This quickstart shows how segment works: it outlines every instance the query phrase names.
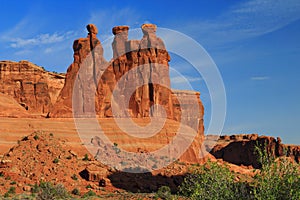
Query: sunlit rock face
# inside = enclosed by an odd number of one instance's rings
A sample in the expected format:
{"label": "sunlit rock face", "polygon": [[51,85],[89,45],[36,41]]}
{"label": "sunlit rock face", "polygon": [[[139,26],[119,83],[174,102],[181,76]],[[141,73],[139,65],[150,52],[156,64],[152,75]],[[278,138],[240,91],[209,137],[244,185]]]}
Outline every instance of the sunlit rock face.
{"label": "sunlit rock face", "polygon": [[97,28],[91,24],[87,26],[88,34],[87,38],[82,38],[75,40],[73,45],[74,55],[74,61],[69,67],[66,75],[65,84],[49,117],[85,117],[94,115],[101,118],[109,118],[113,117],[122,118],[145,118],[154,117],[167,118],[191,127],[197,135],[195,140],[185,154],[185,161],[197,162],[200,152],[200,147],[204,137],[203,117],[204,109],[200,99],[200,93],[192,91],[172,91],[170,85],[169,66],[170,56],[162,39],[156,36],[156,25],[152,24],[146,24],[142,25],[141,30],[144,36],[139,40],[128,40],[129,26],[116,26],[111,30],[114,35],[114,39],[112,44],[113,56],[112,60],[108,62],[103,58],[103,49],[101,43],[97,37]]}

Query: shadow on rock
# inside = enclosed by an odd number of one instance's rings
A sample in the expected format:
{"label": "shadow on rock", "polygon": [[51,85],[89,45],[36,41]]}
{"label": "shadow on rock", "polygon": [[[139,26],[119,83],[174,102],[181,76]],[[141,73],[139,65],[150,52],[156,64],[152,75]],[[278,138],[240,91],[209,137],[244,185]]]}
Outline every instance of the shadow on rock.
{"label": "shadow on rock", "polygon": [[146,173],[135,173],[121,172],[117,172],[108,176],[113,186],[114,186],[121,189],[135,193],[139,192],[146,193],[155,192],[162,186],[167,186],[171,188],[172,193],[176,193],[178,189],[178,187],[183,181],[185,177],[185,175],[178,175],[167,177],[169,176],[164,176],[160,174],[154,176],[150,172]]}

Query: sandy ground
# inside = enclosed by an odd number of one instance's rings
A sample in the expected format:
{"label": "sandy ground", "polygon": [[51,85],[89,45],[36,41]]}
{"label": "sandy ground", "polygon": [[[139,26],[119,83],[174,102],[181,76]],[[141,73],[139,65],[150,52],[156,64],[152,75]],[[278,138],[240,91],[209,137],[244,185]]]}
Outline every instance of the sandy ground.
{"label": "sandy ground", "polygon": [[[68,118],[6,118],[2,117],[0,120],[0,155],[5,153],[20,140],[24,137],[36,131],[41,131],[51,133],[58,138],[66,140],[68,145],[78,148],[84,148],[83,143],[87,141],[88,143],[92,137],[98,135],[99,127],[103,130],[106,136],[110,139],[112,143],[118,143],[122,147],[131,151],[135,151],[140,146],[150,149],[157,149],[167,144],[173,136],[175,136],[178,129],[178,124],[172,120],[168,120],[160,127],[151,127],[160,131],[152,137],[138,138],[133,135],[126,134],[126,132],[132,132],[139,133],[140,129],[135,130],[135,127],[129,124],[125,121],[122,121],[118,126],[112,118],[98,119],[98,124],[101,126],[97,126],[89,120],[85,120],[80,127],[87,133],[79,135],[75,124],[74,119]],[[150,121],[148,120],[135,119],[135,122],[142,128],[147,126]],[[125,131],[120,129],[120,125],[125,128]],[[87,137],[86,141],[84,137]],[[97,125],[97,121],[95,121]]]}
{"label": "sandy ground", "polygon": [[0,154],[3,154],[8,151],[8,149],[16,144],[20,140],[25,136],[30,134],[35,131],[43,131],[52,133],[59,138],[66,139],[70,145],[75,146],[79,146],[81,143],[81,141],[75,127],[74,120],[72,119],[46,119],[42,118],[38,119],[30,118],[0,118]]}

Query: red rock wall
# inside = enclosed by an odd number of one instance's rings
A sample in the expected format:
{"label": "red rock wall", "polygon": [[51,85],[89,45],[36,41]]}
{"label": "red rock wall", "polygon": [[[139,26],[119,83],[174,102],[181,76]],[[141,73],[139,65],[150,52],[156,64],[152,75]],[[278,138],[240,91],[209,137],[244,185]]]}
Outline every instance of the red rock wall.
{"label": "red rock wall", "polygon": [[21,105],[25,108],[32,114],[47,114],[52,108],[54,102],[56,101],[58,94],[62,87],[64,82],[64,75],[61,75],[45,71],[44,69],[33,64],[27,61],[14,62],[8,61],[0,61],[0,92],[12,97]]}
{"label": "red rock wall", "polygon": [[[89,108],[85,108],[84,102],[95,100],[95,109],[97,116],[101,118],[114,117],[125,117],[144,118],[154,116],[163,117],[180,122],[193,128],[198,135],[192,145],[186,152],[182,160],[193,162],[199,162],[200,145],[203,140],[204,133],[203,120],[204,109],[200,99],[200,93],[191,91],[172,91],[170,88],[169,65],[170,57],[162,40],[156,36],[156,26],[151,24],[146,24],[141,27],[144,34],[142,40],[128,40],[128,26],[120,26],[114,27],[112,31],[115,36],[112,46],[113,52],[113,59],[108,64],[103,57],[103,50],[100,42],[96,37],[97,31],[91,32],[89,28],[97,29],[94,25],[88,25],[88,37],[75,40],[73,47],[74,53],[74,61],[68,69],[64,86],[55,105],[54,109],[51,113],[51,117],[72,117],[72,91],[84,91],[78,95],[76,106],[76,112],[87,114],[93,111],[93,106]],[[78,75],[79,84],[75,84],[79,88],[74,88],[74,81]],[[86,98],[84,93],[91,94],[95,94],[95,97]],[[117,98],[112,96],[113,92],[119,94]],[[78,74],[79,70],[82,70],[82,66],[88,67],[82,71]],[[116,107],[112,110],[112,104],[115,100],[114,106]],[[94,83],[92,79],[95,79],[99,83]],[[83,84],[87,82],[91,84]],[[159,109],[160,105],[163,109]],[[84,73],[84,78],[81,77]]]}
{"label": "red rock wall", "polygon": [[219,140],[217,145],[212,149],[210,153],[218,159],[223,159],[223,160],[234,164],[247,166],[251,165],[256,168],[260,168],[260,164],[259,164],[257,155],[255,152],[255,146],[259,145],[267,150],[268,154],[277,157],[286,155],[286,156],[290,157],[294,160],[299,163],[300,153],[300,149],[298,146],[286,145],[282,144],[280,138],[274,139],[276,138],[265,136],[259,136],[256,134],[250,134],[248,135],[241,135],[221,136],[220,140]]}
{"label": "red rock wall", "polygon": [[[100,41],[96,37],[97,32],[97,28],[92,25],[88,25],[87,28],[90,32],[86,38],[81,38],[74,41],[73,46],[74,56],[73,54],[74,60],[67,70],[64,86],[60,93],[56,102],[54,108],[51,112],[50,117],[73,117],[72,110],[72,100],[73,90],[84,91],[86,92],[83,94],[79,94],[78,100],[79,99],[77,104],[78,108],[76,108],[78,112],[94,112],[91,108],[84,107],[83,101],[90,101],[90,96],[84,94],[89,93],[95,93],[96,89],[96,84],[93,80],[91,81],[90,79],[94,79],[97,75],[97,70],[99,69],[95,67],[107,63],[103,57],[103,50]],[[87,68],[83,69],[86,71],[81,74],[85,77],[78,77],[79,84],[76,84],[78,88],[74,88],[74,84],[76,77],[81,75],[78,74],[80,67],[83,63],[84,64],[91,67],[91,69]],[[91,82],[94,84],[85,84],[85,82]]]}
{"label": "red rock wall", "polygon": [[118,87],[115,88],[119,93],[124,95],[124,99],[120,100],[118,106],[120,106],[118,115],[121,117],[125,117],[129,115],[133,117],[147,117],[155,115],[162,116],[162,112],[156,112],[157,110],[155,105],[160,105],[164,108],[169,119],[173,119],[173,107],[170,87],[169,68],[168,62],[170,61],[170,57],[165,48],[163,41],[155,35],[156,27],[157,26],[148,24],[142,26],[142,28],[144,35],[141,41],[133,40],[128,41],[128,26],[120,26],[112,28],[115,35],[113,46],[114,57],[112,65],[115,77],[117,83],[121,78],[127,80],[119,82]]}
{"label": "red rock wall", "polygon": [[[170,57],[162,40],[156,36],[156,26],[151,24],[146,24],[141,27],[144,34],[142,40],[128,40],[128,26],[118,26],[113,28],[114,40],[112,44],[114,59],[108,64],[103,57],[103,50],[100,41],[96,38],[97,30],[94,25],[87,25],[96,30],[92,33],[90,32],[87,38],[82,38],[74,41],[73,49],[74,51],[74,61],[68,69],[66,77],[65,85],[60,94],[54,109],[51,113],[51,117],[72,117],[72,93],[74,88],[74,82],[81,65],[85,62],[94,62],[89,64],[95,69],[86,70],[87,77],[99,79],[97,86],[93,84],[79,84],[77,91],[85,87],[84,91],[96,91],[95,104],[96,113],[100,117],[112,117],[113,115],[111,104],[112,97],[112,93],[116,91],[121,94],[116,106],[117,113],[114,113],[116,117],[126,117],[130,116],[139,118],[152,116],[155,114],[159,116],[164,114],[161,112],[155,112],[158,105],[162,106],[166,112],[166,118],[173,119],[179,121],[181,117],[181,109],[189,110],[189,118],[199,121],[203,120],[203,107],[199,97],[200,93],[194,92],[180,91],[172,92],[170,88],[169,65]],[[184,103],[183,107],[178,106],[177,96],[181,98]],[[91,101],[88,99],[84,99],[84,94],[82,99],[79,103],[78,107],[83,107],[83,101]],[[85,113],[86,111],[92,108],[85,108]],[[93,82],[90,80],[81,80],[84,81]],[[88,56],[92,56],[92,59],[88,58]],[[100,73],[101,77],[98,77]]]}

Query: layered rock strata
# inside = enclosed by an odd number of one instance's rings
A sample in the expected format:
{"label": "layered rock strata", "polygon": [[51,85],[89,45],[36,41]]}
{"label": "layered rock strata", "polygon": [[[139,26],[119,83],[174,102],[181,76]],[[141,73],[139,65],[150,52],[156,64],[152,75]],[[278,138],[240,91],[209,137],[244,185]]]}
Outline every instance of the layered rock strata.
{"label": "layered rock strata", "polygon": [[10,61],[0,61],[0,92],[11,97],[22,106],[32,114],[45,114],[49,113],[52,109],[55,102],[64,83],[64,74],[53,73],[46,71],[42,68],[27,61],[14,62]]}
{"label": "layered rock strata", "polygon": [[191,148],[187,153],[186,160],[193,161],[197,160],[199,156],[199,151],[204,134],[203,119],[204,109],[199,97],[201,93],[192,91],[172,91],[170,83],[169,66],[170,56],[165,47],[164,41],[156,36],[156,25],[150,24],[145,24],[141,27],[143,34],[142,40],[128,40],[129,26],[118,26],[113,28],[114,39],[112,44],[113,54],[113,59],[109,62],[105,61],[103,54],[103,49],[101,43],[96,37],[97,29],[94,25],[87,25],[88,36],[74,41],[73,47],[74,53],[74,61],[68,69],[65,84],[51,113],[50,117],[85,117],[94,115],[103,118],[111,117],[118,118],[146,118],[150,117],[167,118],[181,123],[185,126],[191,127],[195,134],[196,140],[192,143]]}

